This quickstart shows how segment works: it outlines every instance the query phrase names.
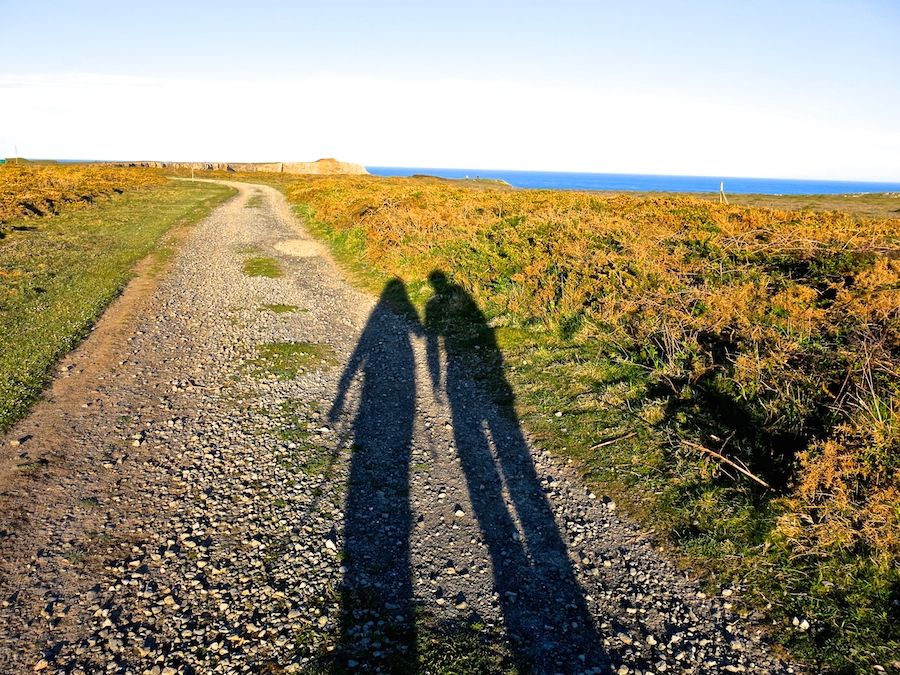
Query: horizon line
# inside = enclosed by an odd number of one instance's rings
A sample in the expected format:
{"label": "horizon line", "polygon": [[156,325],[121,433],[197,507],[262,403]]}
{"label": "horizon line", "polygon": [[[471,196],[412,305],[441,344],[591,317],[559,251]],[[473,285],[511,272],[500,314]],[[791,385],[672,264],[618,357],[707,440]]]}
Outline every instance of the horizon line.
{"label": "horizon line", "polygon": [[[370,164],[337,160],[347,163],[359,164],[367,169],[388,169],[475,172],[511,173],[526,174],[543,174],[652,177],[709,179],[714,180],[769,180],[824,183],[844,183],[877,184],[900,186],[900,177],[894,180],[849,178],[805,178],[778,176],[763,176],[710,174],[633,172],[569,170],[551,169],[505,169],[441,166]],[[210,160],[190,160],[170,159],[166,160],[126,159],[38,158],[20,157],[6,157],[7,163],[11,160],[20,159],[31,162],[50,161],[62,163],[119,163],[152,161],[178,163],[260,164],[278,163],[283,160],[270,161]],[[303,160],[304,164],[321,160]]]}

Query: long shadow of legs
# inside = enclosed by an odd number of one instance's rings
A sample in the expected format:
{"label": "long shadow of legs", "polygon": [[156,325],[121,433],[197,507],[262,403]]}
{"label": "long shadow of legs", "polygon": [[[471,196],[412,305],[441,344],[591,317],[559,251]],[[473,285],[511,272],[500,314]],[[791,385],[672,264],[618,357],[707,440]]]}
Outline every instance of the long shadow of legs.
{"label": "long shadow of legs", "polygon": [[[425,325],[428,331],[428,358],[433,387],[444,389],[451,409],[454,437],[473,507],[491,556],[495,584],[508,634],[518,645],[519,652],[533,662],[539,672],[582,672],[587,668],[608,665],[606,657],[550,506],[544,495],[525,439],[511,406],[513,393],[502,372],[502,357],[492,331],[472,298],[461,287],[451,284],[442,272],[433,272],[430,278],[435,294],[426,307]],[[443,338],[446,378],[442,383],[439,338]],[[475,385],[475,377],[484,381],[485,387]]]}
{"label": "long shadow of legs", "polygon": [[353,425],[353,441],[344,529],[344,580],[340,588],[341,608],[340,628],[343,666],[354,660],[368,670],[385,669],[391,672],[414,672],[416,662],[416,642],[410,564],[410,530],[412,518],[409,500],[409,467],[415,407],[415,365],[410,335],[417,328],[409,323],[406,331],[398,314],[415,315],[402,282],[395,280],[388,283],[363,332],[353,355],[341,378],[337,397],[330,413],[332,421],[344,410],[351,384],[359,374],[362,378],[361,394]]}

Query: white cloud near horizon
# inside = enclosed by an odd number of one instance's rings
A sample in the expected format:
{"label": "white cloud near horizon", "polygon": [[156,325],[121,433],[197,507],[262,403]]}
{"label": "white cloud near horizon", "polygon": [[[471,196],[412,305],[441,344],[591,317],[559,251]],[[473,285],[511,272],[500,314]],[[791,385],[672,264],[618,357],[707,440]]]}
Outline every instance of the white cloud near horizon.
{"label": "white cloud near horizon", "polygon": [[747,102],[740,94],[700,89],[663,91],[612,86],[607,88],[469,79],[414,80],[367,77],[322,77],[276,81],[146,78],[84,73],[0,76],[0,95],[7,103],[0,107],[0,155],[11,156],[16,145],[23,157],[42,158],[196,161],[308,161],[327,156],[371,166],[538,170],[854,180],[900,181],[900,130],[881,123],[853,126],[841,110],[796,106],[785,108],[763,100]]}

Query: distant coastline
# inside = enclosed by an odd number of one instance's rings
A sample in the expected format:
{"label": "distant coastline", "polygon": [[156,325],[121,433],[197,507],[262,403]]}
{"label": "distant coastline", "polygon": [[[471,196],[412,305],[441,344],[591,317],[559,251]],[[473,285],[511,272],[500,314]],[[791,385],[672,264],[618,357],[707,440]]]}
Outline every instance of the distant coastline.
{"label": "distant coastline", "polygon": [[900,182],[844,181],[690,176],[520,171],[427,168],[417,167],[384,167],[366,166],[370,174],[381,176],[410,176],[416,174],[424,174],[454,179],[475,178],[502,180],[516,187],[542,189],[654,192],[718,193],[721,181],[726,193],[738,194],[787,195],[890,193],[900,193]]}

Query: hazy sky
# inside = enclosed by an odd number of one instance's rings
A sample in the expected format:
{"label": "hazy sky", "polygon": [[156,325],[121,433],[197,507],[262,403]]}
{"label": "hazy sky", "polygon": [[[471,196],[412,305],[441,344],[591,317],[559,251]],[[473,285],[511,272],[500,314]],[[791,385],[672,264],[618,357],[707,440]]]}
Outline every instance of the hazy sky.
{"label": "hazy sky", "polygon": [[12,156],[15,145],[24,157],[236,161],[311,160],[331,156],[368,165],[848,179],[900,181],[900,0],[748,0],[741,2],[690,0],[455,2],[230,0],[80,1],[0,0],[0,156]]}

